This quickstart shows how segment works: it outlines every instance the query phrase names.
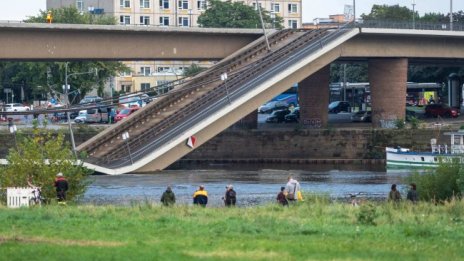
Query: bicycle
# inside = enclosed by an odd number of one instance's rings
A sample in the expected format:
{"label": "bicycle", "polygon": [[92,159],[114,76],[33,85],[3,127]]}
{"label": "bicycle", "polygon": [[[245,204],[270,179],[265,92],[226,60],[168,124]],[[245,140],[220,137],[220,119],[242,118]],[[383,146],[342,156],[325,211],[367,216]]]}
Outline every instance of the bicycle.
{"label": "bicycle", "polygon": [[29,205],[32,206],[37,205],[41,206],[44,202],[45,204],[45,199],[42,195],[41,190],[39,187],[35,187],[33,191],[32,190],[33,198],[32,196],[29,200]]}

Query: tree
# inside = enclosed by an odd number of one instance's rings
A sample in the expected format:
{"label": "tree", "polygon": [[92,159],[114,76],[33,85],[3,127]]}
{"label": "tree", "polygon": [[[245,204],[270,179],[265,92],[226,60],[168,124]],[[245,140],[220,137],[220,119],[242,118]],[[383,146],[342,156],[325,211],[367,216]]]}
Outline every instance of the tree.
{"label": "tree", "polygon": [[[198,17],[198,23],[201,27],[220,28],[261,28],[261,23],[259,13],[253,7],[246,5],[242,2],[235,2],[227,1],[225,2],[217,0],[211,0],[208,9]],[[270,13],[262,8],[263,19],[265,27],[281,29],[282,27],[283,19],[276,15],[275,18],[271,18]]]}
{"label": "tree", "polygon": [[[25,100],[41,98],[46,98],[47,94],[56,95],[62,92],[62,86],[64,83],[64,69],[65,63],[61,62],[0,62],[0,89],[7,88],[12,88],[16,98],[20,97],[21,87],[25,95]],[[103,88],[109,77],[116,76],[118,72],[130,70],[122,62],[92,62],[80,61],[78,62],[68,62],[68,73],[79,72],[86,72],[97,69],[99,75],[91,74],[83,74],[76,77],[71,77],[68,79],[71,87],[70,92],[75,96],[70,96],[70,100],[78,101],[78,99],[73,99],[79,96],[83,97],[87,93],[97,87],[97,93],[103,97]],[[96,16],[88,13],[80,14],[75,7],[66,7],[58,9],[52,9],[53,19],[53,23],[106,24],[116,24],[115,18],[111,16]],[[28,18],[25,22],[45,23],[47,12],[41,10],[39,15]]]}
{"label": "tree", "polygon": [[96,24],[107,25],[116,24],[117,22],[116,17],[109,15],[96,15],[86,12],[82,13],[75,7],[65,7],[57,9],[51,9],[47,11],[41,10],[39,15],[33,16],[28,17],[24,22],[29,23],[46,23],[46,19],[48,11],[52,12],[53,19],[52,23],[73,24]]}
{"label": "tree", "polygon": [[193,76],[200,72],[205,70],[206,68],[201,67],[196,64],[193,64],[184,70],[183,75],[184,76],[186,77]]}
{"label": "tree", "polygon": [[330,82],[344,82],[344,74],[346,73],[346,82],[368,82],[368,68],[367,63],[350,63],[346,65],[346,71],[345,71],[343,63],[332,63],[330,70]]}
{"label": "tree", "polygon": [[400,21],[408,21],[412,20],[412,16],[413,14],[411,10],[409,8],[405,7],[401,7],[398,5],[391,5],[393,6],[385,5],[373,5],[373,6],[370,13],[366,15],[362,14],[361,16],[363,20],[377,20]]}
{"label": "tree", "polygon": [[82,163],[76,164],[69,146],[65,141],[63,132],[57,132],[42,128],[39,129],[37,119],[34,122],[32,135],[22,135],[19,133],[17,148],[10,148],[7,158],[9,164],[0,168],[0,186],[4,188],[7,187],[26,187],[29,178],[34,185],[41,187],[42,193],[48,200],[57,197],[53,184],[55,176],[58,172],[63,172],[69,183],[69,189],[67,195],[68,200],[76,199],[84,193],[88,184],[87,176],[93,172],[82,166]]}

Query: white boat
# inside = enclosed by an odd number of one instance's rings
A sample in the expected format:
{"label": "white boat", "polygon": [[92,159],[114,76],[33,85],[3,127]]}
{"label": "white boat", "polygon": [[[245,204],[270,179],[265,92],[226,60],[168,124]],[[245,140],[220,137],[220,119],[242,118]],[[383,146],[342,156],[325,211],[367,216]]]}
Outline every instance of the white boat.
{"label": "white boat", "polygon": [[440,162],[447,162],[456,159],[462,162],[461,158],[464,158],[464,132],[461,131],[457,132],[448,132],[443,134],[450,136],[451,141],[450,144],[441,145],[437,144],[437,139],[431,139],[431,151],[427,152],[421,152],[411,151],[410,149],[398,147],[394,148],[390,147],[386,147],[386,163],[387,169],[396,168],[431,168],[438,167]]}

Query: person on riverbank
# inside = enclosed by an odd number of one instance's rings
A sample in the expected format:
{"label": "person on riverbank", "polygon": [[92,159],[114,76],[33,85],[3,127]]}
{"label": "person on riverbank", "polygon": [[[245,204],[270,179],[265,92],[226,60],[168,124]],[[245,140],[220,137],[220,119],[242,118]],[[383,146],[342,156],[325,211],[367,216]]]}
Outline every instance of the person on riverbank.
{"label": "person on riverbank", "polygon": [[175,204],[176,200],[175,195],[170,186],[169,186],[165,189],[167,190],[163,193],[160,201],[162,202],[164,206],[171,206]]}
{"label": "person on riverbank", "polygon": [[287,200],[292,201],[296,201],[298,200],[297,196],[299,191],[300,191],[300,185],[298,181],[292,178],[294,177],[290,176],[288,177],[288,181],[285,188],[286,196]]}
{"label": "person on riverbank", "polygon": [[397,203],[401,200],[401,196],[400,192],[396,189],[396,184],[392,184],[391,189],[390,193],[389,191],[388,201],[391,202]]}
{"label": "person on riverbank", "polygon": [[63,204],[66,200],[66,193],[68,189],[68,182],[61,172],[59,172],[56,176],[56,177],[54,184],[55,188],[56,186],[57,198],[59,203],[62,202]]}
{"label": "person on riverbank", "polygon": [[279,194],[278,192],[277,199],[276,197],[277,202],[283,206],[288,206],[288,201],[284,193],[285,189],[285,187],[281,187],[281,190]]}
{"label": "person on riverbank", "polygon": [[225,187],[227,188],[226,189],[225,196],[223,199],[226,207],[228,207],[235,206],[236,202],[236,193],[234,189],[233,190],[233,185],[229,185]]}
{"label": "person on riverbank", "polygon": [[193,194],[193,201],[194,205],[199,205],[204,207],[207,205],[208,201],[208,194],[203,185],[200,185],[198,190]]}
{"label": "person on riverbank", "polygon": [[418,201],[418,194],[416,188],[416,184],[411,182],[409,191],[407,193],[407,199],[411,201],[412,203],[416,204]]}

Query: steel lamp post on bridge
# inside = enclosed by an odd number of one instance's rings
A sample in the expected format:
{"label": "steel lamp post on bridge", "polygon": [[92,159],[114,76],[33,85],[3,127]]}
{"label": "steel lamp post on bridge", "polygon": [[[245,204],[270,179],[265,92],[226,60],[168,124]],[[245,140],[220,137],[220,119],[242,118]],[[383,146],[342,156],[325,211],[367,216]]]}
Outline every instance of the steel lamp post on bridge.
{"label": "steel lamp post on bridge", "polygon": [[[70,106],[69,97],[69,92],[70,86],[68,83],[68,78],[72,76],[88,74],[93,74],[93,72],[97,78],[98,74],[98,73],[97,69],[86,72],[80,72],[68,74],[68,62],[66,62],[65,65],[65,84],[63,87],[64,92],[66,101],[66,106],[69,110]],[[76,159],[78,158],[77,155],[76,147],[70,117],[70,113],[68,110],[66,113],[67,119],[70,135],[73,153]]]}

